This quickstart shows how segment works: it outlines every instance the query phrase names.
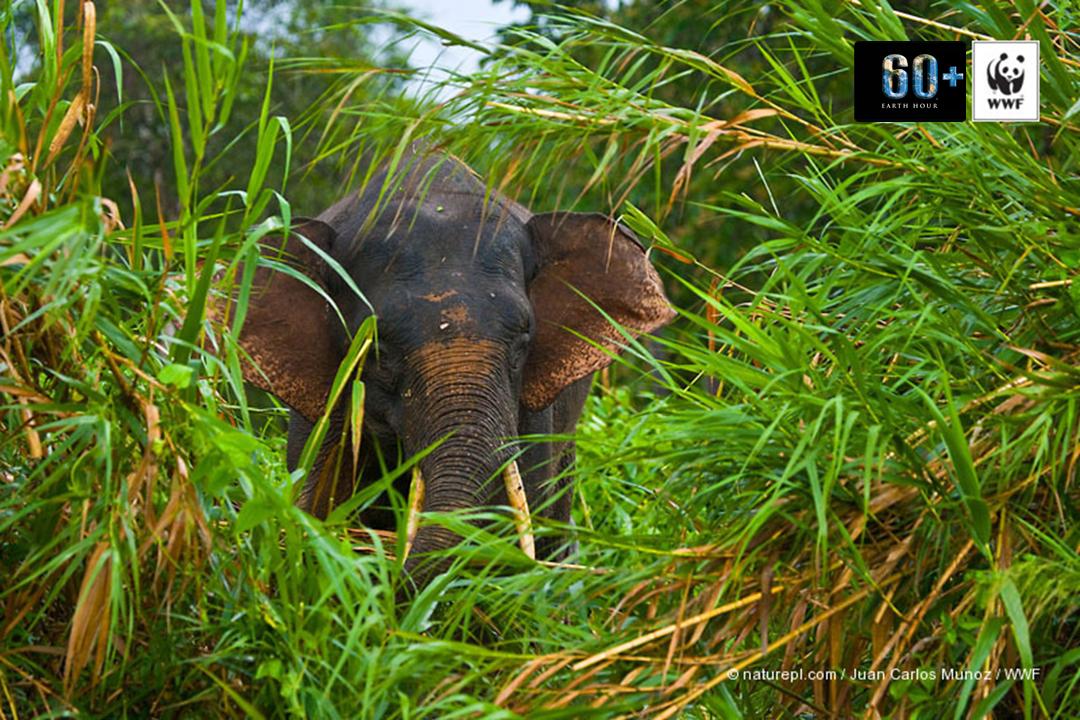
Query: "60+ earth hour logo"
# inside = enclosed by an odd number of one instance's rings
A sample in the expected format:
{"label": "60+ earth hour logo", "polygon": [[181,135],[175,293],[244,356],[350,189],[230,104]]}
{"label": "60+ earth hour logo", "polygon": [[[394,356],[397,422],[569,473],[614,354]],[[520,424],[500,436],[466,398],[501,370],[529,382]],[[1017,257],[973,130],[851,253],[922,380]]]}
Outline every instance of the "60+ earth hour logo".
{"label": "60+ earth hour logo", "polygon": [[[932,54],[920,54],[913,59],[910,88],[916,99],[910,107],[918,109],[931,109],[938,106],[932,101],[937,97],[939,77],[937,60]],[[904,55],[890,54],[883,59],[882,92],[887,98],[898,101],[896,105],[884,104],[883,108],[902,107],[909,107],[909,75],[907,71],[908,61]],[[956,66],[950,66],[948,72],[941,78],[949,83],[950,87],[956,87],[958,82],[963,80],[964,74],[958,71]]]}
{"label": "60+ earth hour logo", "polygon": [[965,79],[966,57],[965,43],[950,41],[897,41],[875,42],[861,41],[855,43],[855,119],[860,122],[911,121],[963,122],[966,118],[967,96]]}

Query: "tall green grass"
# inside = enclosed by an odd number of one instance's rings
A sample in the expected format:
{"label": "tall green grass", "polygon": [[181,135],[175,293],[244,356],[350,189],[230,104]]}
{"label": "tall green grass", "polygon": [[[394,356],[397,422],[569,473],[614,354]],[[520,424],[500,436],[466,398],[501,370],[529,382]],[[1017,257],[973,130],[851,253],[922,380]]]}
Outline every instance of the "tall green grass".
{"label": "tall green grass", "polygon": [[[355,77],[318,57],[278,59],[277,70],[343,74],[326,108],[274,108],[267,99],[255,124],[257,161],[232,188],[204,187],[210,136],[221,132],[241,73],[254,72],[225,2],[175,17],[187,106],[165,79],[157,89],[171,137],[178,214],[167,218],[153,187],[131,187],[132,216],[119,218],[116,198],[100,198],[101,178],[124,164],[109,154],[93,103],[96,73],[134,73],[96,33],[92,2],[61,23],[63,4],[35,4],[37,61],[30,77],[16,80],[17,37],[8,11],[0,60],[0,281],[0,414],[0,707],[4,716],[605,717],[636,713],[652,717],[1077,717],[1079,567],[1077,513],[1080,202],[1076,8],[1066,3],[947,4],[907,14],[879,1],[838,4],[804,0],[771,7],[782,18],[711,55],[653,40],[654,26],[632,29],[591,15],[553,14],[539,33],[516,29],[477,72],[419,100],[384,94],[352,102]],[[395,607],[399,540],[352,526],[345,515],[322,524],[294,508],[278,407],[246,399],[230,334],[204,321],[215,272],[251,256],[260,237],[317,208],[292,208],[288,187],[265,186],[273,164],[295,183],[317,162],[360,184],[373,161],[420,137],[445,146],[534,209],[599,209],[619,214],[652,248],[681,316],[657,341],[633,346],[597,383],[580,426],[574,565],[537,567],[514,548],[509,527],[473,533],[452,570],[404,607]],[[1043,43],[1041,124],[859,125],[832,93],[845,86],[854,39],[1025,37]],[[740,672],[846,669],[844,680],[761,681]],[[735,3],[700,10],[702,25],[751,21]],[[992,682],[941,679],[941,668],[991,671]],[[322,140],[312,157],[292,157],[298,136]],[[999,668],[1039,668],[1036,680],[1006,680]],[[883,679],[850,679],[852,669],[884,671]],[[746,53],[767,72],[743,75]]]}

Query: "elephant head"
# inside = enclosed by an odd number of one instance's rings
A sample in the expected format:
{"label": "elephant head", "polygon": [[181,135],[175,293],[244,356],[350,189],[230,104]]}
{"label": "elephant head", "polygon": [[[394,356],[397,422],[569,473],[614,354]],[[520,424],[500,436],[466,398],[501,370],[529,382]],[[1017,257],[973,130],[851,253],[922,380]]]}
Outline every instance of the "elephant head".
{"label": "elephant head", "polygon": [[[263,254],[275,254],[310,280],[260,266],[239,343],[251,358],[245,365],[246,379],[276,395],[294,411],[290,435],[291,459],[325,409],[329,389],[352,334],[371,313],[377,316],[377,348],[365,363],[364,444],[383,447],[396,442],[408,456],[435,445],[419,464],[424,483],[423,511],[450,511],[502,503],[507,499],[499,483],[488,483],[513,459],[512,437],[537,430],[565,429],[558,398],[595,371],[608,365],[627,337],[654,330],[674,317],[658,277],[632,232],[601,214],[534,213],[490,190],[463,164],[447,155],[413,153],[392,168],[383,168],[365,187],[300,225],[283,242],[267,243]],[[348,497],[363,466],[327,470],[336,428],[345,427],[344,408],[331,410],[331,430],[300,501],[318,516]],[[441,527],[424,526],[417,532],[406,568],[415,574],[417,559],[458,542],[457,536]],[[333,257],[363,296],[326,262]]]}

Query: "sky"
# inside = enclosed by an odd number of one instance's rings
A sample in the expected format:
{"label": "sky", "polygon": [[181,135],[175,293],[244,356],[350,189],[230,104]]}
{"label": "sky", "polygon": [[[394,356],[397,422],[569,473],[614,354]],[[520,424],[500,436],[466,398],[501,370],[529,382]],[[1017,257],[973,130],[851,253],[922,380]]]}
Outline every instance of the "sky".
{"label": "sky", "polygon": [[[498,27],[526,20],[530,16],[526,8],[513,6],[509,1],[494,3],[489,0],[402,0],[401,4],[411,9],[415,16],[479,44],[494,44]],[[466,73],[477,69],[481,54],[464,47],[445,47],[438,41],[424,40],[417,43],[412,55],[411,64],[419,69],[433,65]]]}

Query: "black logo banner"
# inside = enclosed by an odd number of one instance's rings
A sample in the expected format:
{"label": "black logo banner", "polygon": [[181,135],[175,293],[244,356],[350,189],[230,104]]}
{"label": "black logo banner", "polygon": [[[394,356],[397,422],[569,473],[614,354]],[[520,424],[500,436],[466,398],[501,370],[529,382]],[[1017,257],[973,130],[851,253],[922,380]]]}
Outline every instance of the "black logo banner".
{"label": "black logo banner", "polygon": [[966,43],[959,41],[857,41],[854,45],[854,82],[855,120],[861,122],[916,121],[961,122],[966,120],[967,100],[967,80]]}

